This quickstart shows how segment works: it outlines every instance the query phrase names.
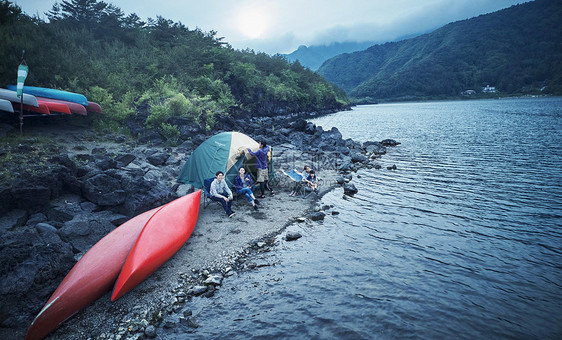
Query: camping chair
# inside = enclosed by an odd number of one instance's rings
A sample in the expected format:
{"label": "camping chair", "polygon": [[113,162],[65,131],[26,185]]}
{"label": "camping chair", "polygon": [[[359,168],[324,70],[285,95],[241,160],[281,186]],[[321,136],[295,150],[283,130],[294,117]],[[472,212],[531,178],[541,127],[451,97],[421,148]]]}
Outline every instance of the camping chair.
{"label": "camping chair", "polygon": [[203,186],[204,192],[204,203],[203,207],[205,208],[209,205],[212,200],[209,198],[211,197],[210,192],[210,187],[212,182],[214,181],[215,177],[213,177],[204,180],[204,188]]}
{"label": "camping chair", "polygon": [[301,183],[303,179],[303,175],[297,172],[297,171],[293,169],[291,170],[286,172],[283,170],[281,170],[282,173],[289,177],[290,180],[293,187],[295,183],[300,183],[302,184],[298,190],[298,194],[300,194],[304,195],[304,187],[305,187],[304,183]]}

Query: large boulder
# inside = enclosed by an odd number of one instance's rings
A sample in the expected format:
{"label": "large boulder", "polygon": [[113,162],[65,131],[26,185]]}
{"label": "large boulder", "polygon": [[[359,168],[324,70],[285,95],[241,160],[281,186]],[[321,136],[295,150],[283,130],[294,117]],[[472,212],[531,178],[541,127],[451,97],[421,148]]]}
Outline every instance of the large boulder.
{"label": "large boulder", "polygon": [[126,193],[122,188],[119,180],[105,174],[97,174],[85,180],[82,187],[82,191],[85,198],[94,203],[101,206],[116,206],[124,203],[126,198]]}
{"label": "large boulder", "polygon": [[31,210],[36,209],[40,209],[44,208],[48,206],[51,195],[51,190],[49,187],[41,185],[33,185],[32,183],[26,184],[20,181],[20,184],[15,187],[11,189],[10,195],[14,203],[17,208]]}
{"label": "large boulder", "polygon": [[115,228],[115,224],[111,221],[117,221],[122,222],[125,218],[121,215],[115,214],[105,211],[92,214],[80,214],[75,216],[72,220],[65,222],[60,230],[58,231],[61,239],[71,244],[76,252],[84,252],[88,250],[96,243]]}
{"label": "large boulder", "polygon": [[392,147],[401,144],[401,143],[396,141],[392,139],[386,139],[380,142],[383,146],[388,146]]}
{"label": "large boulder", "polygon": [[379,155],[386,154],[386,148],[383,144],[378,142],[368,141],[363,144],[363,148],[365,149],[367,153]]}
{"label": "large boulder", "polygon": [[357,193],[358,191],[354,184],[350,183],[345,183],[343,186],[345,196],[346,195],[351,196]]}
{"label": "large boulder", "polygon": [[38,313],[38,306],[42,306],[55,289],[75,263],[71,246],[57,237],[55,227],[44,225],[37,228],[29,228],[3,235],[0,239],[0,271],[2,275],[0,282],[0,327],[16,328],[28,323]]}
{"label": "large boulder", "polygon": [[148,180],[140,176],[131,177],[125,176],[121,180],[121,186],[126,189],[126,197],[123,204],[119,207],[119,212],[127,216],[134,216],[156,207],[167,203],[177,197],[171,189],[158,181]]}
{"label": "large boulder", "polygon": [[155,166],[160,166],[164,164],[165,164],[169,157],[169,154],[162,152],[157,152],[148,156],[147,157],[147,161],[151,164]]}

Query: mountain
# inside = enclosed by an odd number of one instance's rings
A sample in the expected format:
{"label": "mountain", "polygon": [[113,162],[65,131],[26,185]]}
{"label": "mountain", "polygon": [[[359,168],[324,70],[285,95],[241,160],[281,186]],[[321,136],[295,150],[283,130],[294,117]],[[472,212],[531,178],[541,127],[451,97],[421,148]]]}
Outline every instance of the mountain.
{"label": "mountain", "polygon": [[471,90],[481,93],[483,87],[489,85],[496,88],[499,94],[506,95],[536,93],[562,94],[562,7],[562,2],[555,0],[536,0],[477,17],[449,24],[432,32],[415,38],[372,46],[363,51],[339,55],[326,61],[317,72],[343,89],[352,97],[361,102],[374,102],[384,100],[430,99],[458,97],[462,91]]}
{"label": "mountain", "polygon": [[363,50],[375,44],[375,42],[345,42],[343,43],[333,43],[329,45],[315,45],[308,47],[304,45],[299,46],[299,48],[290,54],[282,54],[286,59],[291,62],[299,61],[300,64],[309,68],[314,71],[318,69],[325,61],[340,54],[353,52]]}

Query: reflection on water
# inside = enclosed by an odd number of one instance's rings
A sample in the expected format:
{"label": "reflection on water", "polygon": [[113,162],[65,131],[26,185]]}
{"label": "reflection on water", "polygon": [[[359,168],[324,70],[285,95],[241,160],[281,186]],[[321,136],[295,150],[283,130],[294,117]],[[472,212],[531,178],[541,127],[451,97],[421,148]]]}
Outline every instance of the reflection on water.
{"label": "reflection on water", "polygon": [[[347,338],[351,339],[392,338],[562,338],[562,164],[562,98],[394,104],[359,107],[351,111],[318,118],[315,123],[327,129],[337,125],[344,137],[362,141],[392,138],[402,142],[380,160],[384,170],[364,170],[355,175],[354,182],[359,191],[354,197],[344,197],[340,188],[324,196],[322,204],[332,204],[339,215],[328,215],[322,224],[295,226],[305,236],[294,243],[280,241],[277,250],[255,260],[271,265],[226,279],[220,291],[212,298],[194,298],[185,308],[191,310],[200,327],[167,331],[166,338],[183,338],[189,334],[205,338]],[[397,164],[398,171],[385,170],[391,164]]]}

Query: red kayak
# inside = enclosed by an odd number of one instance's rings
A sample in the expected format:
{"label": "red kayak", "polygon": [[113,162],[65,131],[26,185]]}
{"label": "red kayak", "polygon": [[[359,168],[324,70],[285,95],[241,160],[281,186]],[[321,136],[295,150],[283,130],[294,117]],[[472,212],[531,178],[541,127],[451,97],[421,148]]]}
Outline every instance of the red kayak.
{"label": "red kayak", "polygon": [[88,100],[87,112],[92,113],[103,113],[102,110],[101,106],[97,103],[89,101]]}
{"label": "red kayak", "polygon": [[114,301],[126,293],[147,277],[158,268],[180,249],[190,236],[196,224],[199,211],[201,191],[200,190],[175,200],[162,207],[159,211],[152,216],[142,231],[127,258],[115,285],[112,295],[111,300]]}
{"label": "red kayak", "polygon": [[87,115],[87,111],[85,106],[72,102],[40,97],[36,97],[39,102],[39,100],[47,102],[63,104],[67,105],[69,109],[72,114],[84,115],[85,116]]}
{"label": "red kayak", "polygon": [[[50,113],[49,107],[44,103],[38,103],[37,107],[30,105],[23,104],[23,111],[27,111],[27,112],[36,114],[49,115]],[[12,102],[13,109],[17,111],[18,111],[22,108],[21,107],[20,103],[18,103]]]}
{"label": "red kayak", "polygon": [[25,340],[36,340],[41,339],[55,329],[63,322],[77,312],[90,304],[112,288],[127,257],[138,236],[147,222],[160,208],[156,208],[131,219],[112,231],[97,243],[77,262],[58,287],[34,320],[28,330]]}
{"label": "red kayak", "polygon": [[59,103],[46,101],[39,99],[37,101],[40,106],[44,105],[48,107],[50,112],[53,113],[58,113],[71,114],[71,112],[69,108],[66,104]]}

